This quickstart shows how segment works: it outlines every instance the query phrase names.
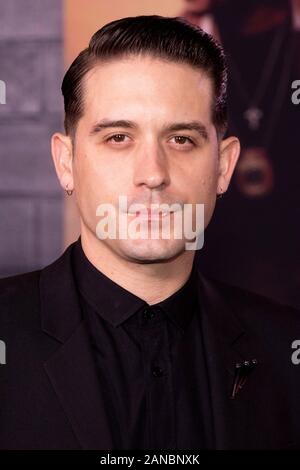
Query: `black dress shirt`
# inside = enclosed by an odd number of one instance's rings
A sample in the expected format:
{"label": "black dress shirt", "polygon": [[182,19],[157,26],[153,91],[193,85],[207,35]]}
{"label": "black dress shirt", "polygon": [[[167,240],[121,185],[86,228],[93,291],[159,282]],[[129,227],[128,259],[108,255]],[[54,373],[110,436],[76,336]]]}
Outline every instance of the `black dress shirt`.
{"label": "black dress shirt", "polygon": [[117,449],[207,449],[212,447],[211,410],[209,384],[202,338],[201,319],[201,311],[197,301],[196,289],[197,275],[194,263],[190,277],[183,287],[163,301],[151,306],[146,302],[114,282],[95,267],[86,256],[81,245],[80,236],[72,249],[72,264],[82,310],[91,339],[99,381],[105,394],[107,411],[113,424],[114,434],[113,438]]}

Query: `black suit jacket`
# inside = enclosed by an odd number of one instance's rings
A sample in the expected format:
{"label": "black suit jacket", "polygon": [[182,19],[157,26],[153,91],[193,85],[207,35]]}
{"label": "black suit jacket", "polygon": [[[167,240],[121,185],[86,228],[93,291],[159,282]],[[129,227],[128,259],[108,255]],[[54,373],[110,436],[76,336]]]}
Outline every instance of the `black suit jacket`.
{"label": "black suit jacket", "polygon": [[[105,413],[105,405],[101,387],[99,383],[85,325],[82,317],[73,277],[70,258],[72,243],[58,259],[43,269],[6,278],[0,280],[0,340],[4,341],[6,348],[6,363],[0,365],[0,449],[114,449],[115,445],[111,437],[114,424]],[[281,305],[264,297],[206,277],[198,269],[199,281],[199,300],[203,317],[205,347],[208,352],[208,370],[211,387],[215,449],[277,449],[300,448],[300,366],[292,362],[292,342],[300,337],[300,312],[292,307]],[[257,364],[234,399],[230,398],[236,363],[256,358]]]}

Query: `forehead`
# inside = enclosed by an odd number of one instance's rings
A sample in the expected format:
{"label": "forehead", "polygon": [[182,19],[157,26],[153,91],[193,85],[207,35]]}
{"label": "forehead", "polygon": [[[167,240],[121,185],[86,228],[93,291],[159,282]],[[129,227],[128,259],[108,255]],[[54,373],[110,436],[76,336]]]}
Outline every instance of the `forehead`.
{"label": "forehead", "polygon": [[120,58],[98,64],[85,75],[83,82],[84,115],[89,119],[95,119],[104,114],[111,113],[117,113],[119,118],[126,114],[126,118],[153,116],[157,119],[175,117],[198,117],[209,119],[211,106],[213,89],[212,82],[205,72],[188,64],[177,63],[148,56],[132,56],[125,58]]}

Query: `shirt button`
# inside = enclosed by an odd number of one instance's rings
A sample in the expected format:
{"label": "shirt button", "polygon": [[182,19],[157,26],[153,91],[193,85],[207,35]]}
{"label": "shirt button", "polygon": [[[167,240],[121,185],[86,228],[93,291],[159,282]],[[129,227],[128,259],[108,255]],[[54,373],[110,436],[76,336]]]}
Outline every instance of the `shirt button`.
{"label": "shirt button", "polygon": [[156,366],[152,368],[152,375],[155,377],[160,377],[164,375],[164,371],[161,367],[157,366]]}
{"label": "shirt button", "polygon": [[149,319],[153,318],[155,314],[153,310],[150,308],[145,308],[143,312],[143,314],[144,318]]}

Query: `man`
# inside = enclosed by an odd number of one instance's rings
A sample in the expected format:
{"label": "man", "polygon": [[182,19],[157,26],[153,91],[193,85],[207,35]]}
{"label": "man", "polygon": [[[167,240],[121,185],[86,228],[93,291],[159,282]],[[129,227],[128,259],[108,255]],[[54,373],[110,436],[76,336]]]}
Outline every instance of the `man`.
{"label": "man", "polygon": [[[87,49],[81,52],[65,75],[62,86],[65,103],[65,134],[55,133],[52,138],[52,153],[59,181],[70,196],[74,192],[80,215],[81,235],[58,259],[44,269],[1,280],[0,335],[6,346],[6,360],[0,371],[0,448],[53,449],[229,449],[292,448],[300,445],[298,343],[300,336],[300,317],[298,311],[253,293],[205,277],[196,265],[195,255],[198,245],[191,250],[187,240],[198,239],[211,219],[218,194],[226,191],[239,156],[240,146],[237,137],[224,137],[226,126],[226,70],[223,51],[211,36],[181,20],[156,16],[142,16],[114,21],[94,34]],[[120,229],[125,220],[132,228],[139,222],[139,229],[131,236],[103,236],[111,221]],[[185,217],[195,230],[196,236],[175,236]],[[105,220],[103,207],[119,210],[117,215]],[[198,228],[197,209],[204,206],[204,224]],[[164,219],[170,222],[170,237],[162,238]],[[121,204],[120,196],[128,198],[128,205]]]}

